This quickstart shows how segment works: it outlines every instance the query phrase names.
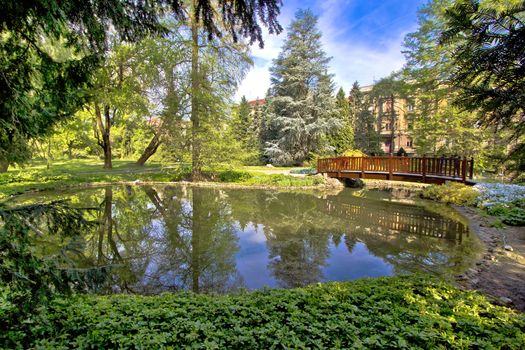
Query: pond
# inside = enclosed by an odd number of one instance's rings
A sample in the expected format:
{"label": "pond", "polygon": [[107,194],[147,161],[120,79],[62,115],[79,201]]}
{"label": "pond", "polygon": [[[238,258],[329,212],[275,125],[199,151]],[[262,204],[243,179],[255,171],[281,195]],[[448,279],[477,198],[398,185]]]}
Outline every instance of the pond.
{"label": "pond", "polygon": [[113,186],[22,196],[16,199],[17,203],[38,202],[65,199],[73,206],[98,208],[86,216],[97,223],[79,236],[68,239],[51,236],[40,238],[37,247],[41,255],[61,254],[65,265],[92,273],[91,289],[101,293],[127,292],[145,294],[183,290],[222,293],[244,289],[252,290],[267,287],[297,287],[317,282],[350,280],[363,277],[385,276],[423,271],[450,277],[465,270],[473,263],[481,249],[480,243],[469,231],[464,219],[449,207],[413,198],[403,190],[394,192],[345,189],[337,193],[311,192],[283,192],[267,190],[172,186]]}

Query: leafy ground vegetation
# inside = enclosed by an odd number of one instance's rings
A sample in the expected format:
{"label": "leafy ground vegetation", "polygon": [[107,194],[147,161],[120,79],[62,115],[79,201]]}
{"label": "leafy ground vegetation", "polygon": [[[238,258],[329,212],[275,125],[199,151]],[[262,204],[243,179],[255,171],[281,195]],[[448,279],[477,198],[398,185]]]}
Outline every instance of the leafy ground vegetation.
{"label": "leafy ground vegetation", "polygon": [[[139,181],[146,182],[175,182],[189,179],[191,175],[191,168],[179,164],[165,165],[158,163],[150,163],[143,167],[138,167],[133,161],[118,160],[114,161],[113,169],[101,169],[99,160],[85,159],[79,160],[56,162],[48,170],[44,162],[37,162],[30,166],[23,168],[15,168],[6,173],[0,173],[0,199],[15,194],[31,190],[53,189],[68,186],[87,184],[97,184],[115,182]],[[249,186],[295,187],[314,186],[324,184],[324,179],[320,177],[297,177],[284,174],[268,174],[263,172],[267,167],[218,167],[213,169],[203,169],[204,180],[221,183],[232,183]],[[270,168],[277,171],[291,168]]]}
{"label": "leafy ground vegetation", "polygon": [[422,197],[446,203],[465,206],[474,206],[480,208],[484,212],[490,215],[498,217],[498,222],[513,226],[525,226],[525,186],[508,184],[490,183],[481,183],[474,186],[468,186],[463,184],[450,182],[444,185],[433,185],[426,188],[422,191]]}
{"label": "leafy ground vegetation", "polygon": [[55,349],[60,348],[201,348],[211,349],[230,348],[261,349],[284,348],[455,348],[500,348],[517,349],[525,347],[525,316],[502,307],[492,305],[480,294],[459,290],[446,283],[420,276],[401,276],[340,283],[319,284],[293,290],[268,290],[232,295],[198,295],[190,293],[165,294],[158,296],[139,296],[123,295],[105,296],[79,295],[72,298],[55,298],[48,307],[33,320],[25,335],[28,347]]}

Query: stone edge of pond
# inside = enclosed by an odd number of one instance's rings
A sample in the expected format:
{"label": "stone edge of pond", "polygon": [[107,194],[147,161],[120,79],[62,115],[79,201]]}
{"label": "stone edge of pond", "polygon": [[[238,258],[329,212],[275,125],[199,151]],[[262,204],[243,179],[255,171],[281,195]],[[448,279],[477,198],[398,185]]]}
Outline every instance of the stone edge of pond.
{"label": "stone edge of pond", "polygon": [[363,179],[366,188],[373,189],[387,190],[392,189],[402,189],[411,191],[416,192],[420,192],[425,188],[431,186],[430,184],[413,182],[393,181],[389,180],[371,179]]}
{"label": "stone edge of pond", "polygon": [[199,187],[222,188],[256,189],[277,190],[323,190],[333,190],[334,188],[325,184],[305,186],[286,186],[264,185],[247,185],[232,183],[206,182],[176,181],[136,181],[122,181],[100,182],[90,182],[71,184],[58,183],[55,185],[43,188],[30,188],[11,195],[4,198],[5,199],[23,194],[44,192],[45,191],[51,191],[59,189],[92,188],[109,186],[114,185],[135,185],[139,186],[150,185],[163,185],[184,186]]}
{"label": "stone edge of pond", "polygon": [[482,276],[491,274],[490,268],[494,265],[501,264],[497,256],[505,253],[503,245],[502,234],[496,229],[488,226],[483,222],[483,218],[476,211],[469,207],[452,205],[452,207],[467,219],[470,231],[474,233],[483,244],[483,251],[475,263],[465,272],[454,277],[455,283],[463,288],[479,291],[490,298],[493,303],[509,307],[517,306],[513,304],[514,294],[507,297],[498,296],[490,292],[490,286],[477,286],[479,281]]}
{"label": "stone edge of pond", "polygon": [[[345,186],[335,186],[328,182],[324,184],[304,186],[287,186],[265,185],[248,185],[233,183],[207,182],[199,181],[200,182],[182,181],[146,181],[136,180],[134,181],[89,182],[72,184],[62,183],[58,183],[48,187],[40,188],[29,188],[13,194],[5,196],[4,198],[0,197],[0,201],[23,194],[32,193],[36,193],[55,190],[61,188],[73,189],[78,188],[91,188],[108,186],[113,185],[177,185],[199,187],[222,188],[254,189],[287,191],[300,190],[338,191]],[[364,179],[365,188],[370,189],[388,190],[393,189],[402,189],[411,191],[417,194],[429,184],[394,181],[369,179]]]}

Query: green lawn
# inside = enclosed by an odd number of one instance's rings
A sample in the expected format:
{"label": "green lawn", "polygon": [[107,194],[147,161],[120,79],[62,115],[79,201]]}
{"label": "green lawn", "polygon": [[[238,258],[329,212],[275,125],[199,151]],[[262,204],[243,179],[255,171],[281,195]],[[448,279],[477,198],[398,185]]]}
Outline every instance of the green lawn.
{"label": "green lawn", "polygon": [[[96,159],[73,160],[53,161],[48,170],[45,162],[33,162],[22,168],[10,168],[8,172],[0,175],[0,199],[16,194],[32,190],[41,190],[89,183],[90,184],[120,182],[118,181],[168,182],[179,181],[190,178],[189,167],[178,164],[147,163],[144,167],[136,166],[134,161],[128,160],[114,160],[112,170],[103,169],[103,161]],[[310,177],[300,178],[283,174],[264,174],[262,170],[289,170],[293,168],[245,167],[238,167],[234,168],[226,166],[219,169],[205,169],[205,174],[209,181],[224,183],[235,183],[239,185],[252,186],[293,187],[315,186],[324,183],[323,179]]]}
{"label": "green lawn", "polygon": [[42,313],[27,321],[25,330],[15,330],[25,325],[16,325],[3,335],[13,337],[27,348],[52,349],[84,348],[97,349],[298,349],[377,349],[381,348],[396,349],[420,348],[425,349],[525,349],[525,316],[504,307],[494,306],[478,293],[459,290],[447,283],[424,276],[405,276],[357,280],[352,282],[317,284],[308,287],[288,290],[278,289],[227,295],[199,295],[191,293],[164,294],[157,296],[140,296],[124,295],[104,296],[82,295],[54,300]]}

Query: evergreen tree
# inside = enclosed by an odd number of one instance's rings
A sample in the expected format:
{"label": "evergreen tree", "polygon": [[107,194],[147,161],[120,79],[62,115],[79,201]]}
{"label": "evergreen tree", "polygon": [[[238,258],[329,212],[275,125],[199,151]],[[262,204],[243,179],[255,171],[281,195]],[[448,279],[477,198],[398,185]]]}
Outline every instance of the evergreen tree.
{"label": "evergreen tree", "polygon": [[310,10],[298,10],[295,15],[295,19],[289,27],[287,37],[278,58],[274,60],[271,69],[271,88],[269,102],[270,119],[269,123],[271,128],[277,129],[277,136],[268,142],[264,151],[272,163],[285,165],[296,164],[302,164],[309,156],[311,152],[317,152],[323,148],[321,143],[322,137],[335,128],[341,127],[337,117],[337,110],[333,96],[333,89],[332,76],[327,73],[330,58],[326,56],[321,46],[321,34],[317,27],[317,19]]}
{"label": "evergreen tree", "polygon": [[252,122],[251,112],[251,108],[247,101],[245,96],[242,96],[241,101],[237,107],[236,113],[234,114],[233,127],[233,131],[236,139],[243,143],[247,143],[250,137],[249,133]]}
{"label": "evergreen tree", "polygon": [[370,109],[371,105],[369,96],[365,96],[361,91],[357,80],[353,85],[351,90],[350,97],[351,97],[350,110],[351,119],[354,120],[354,142],[356,148],[368,154],[377,154],[382,152],[379,139],[379,134],[375,127],[377,121]]}
{"label": "evergreen tree", "polygon": [[330,147],[332,148],[335,155],[340,155],[353,147],[354,139],[354,135],[353,124],[351,119],[349,102],[342,87],[341,86],[336,96],[336,106],[338,110],[337,116],[342,126],[342,127],[329,136],[328,141]]}
{"label": "evergreen tree", "polygon": [[257,164],[259,160],[259,147],[258,134],[259,128],[257,124],[259,120],[255,120],[256,116],[250,105],[244,96],[243,96],[234,114],[233,124],[231,130],[236,141],[240,143],[241,148],[244,155],[244,161],[249,164]]}

